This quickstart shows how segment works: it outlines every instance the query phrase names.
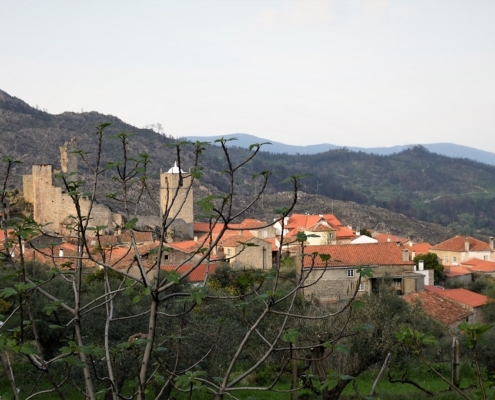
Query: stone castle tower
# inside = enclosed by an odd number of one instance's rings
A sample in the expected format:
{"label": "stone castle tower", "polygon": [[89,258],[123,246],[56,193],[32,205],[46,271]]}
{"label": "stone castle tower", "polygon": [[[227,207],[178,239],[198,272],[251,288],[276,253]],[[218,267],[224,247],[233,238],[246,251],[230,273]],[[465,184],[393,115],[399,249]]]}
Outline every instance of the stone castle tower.
{"label": "stone castle tower", "polygon": [[160,212],[162,217],[168,211],[168,220],[175,219],[174,224],[177,227],[181,226],[181,230],[185,229],[185,233],[192,238],[193,236],[193,222],[194,218],[193,203],[193,197],[192,178],[190,174],[180,170],[176,162],[173,167],[166,172],[160,173]]}
{"label": "stone castle tower", "polygon": [[77,181],[78,163],[78,155],[71,153],[77,149],[76,140],[77,139],[73,138],[68,142],[67,142],[62,146],[59,147],[61,156],[60,155],[61,171],[63,173],[72,173],[71,177],[70,177],[72,181]]}
{"label": "stone castle tower", "polygon": [[[51,164],[37,164],[32,166],[32,174],[23,176],[23,193],[25,200],[33,205],[33,217],[36,222],[44,225],[44,231],[60,235],[68,236],[74,233],[73,229],[74,221],[73,216],[77,215],[74,203],[64,187],[59,184],[58,179],[54,179],[54,174],[60,171],[54,171]],[[82,215],[88,215],[91,208],[89,227],[104,225],[108,227],[104,233],[110,233],[123,225],[122,216],[117,213],[113,213],[109,207],[103,204],[92,204],[88,198],[82,197],[80,201]],[[71,154],[76,148],[76,143],[74,138],[60,147],[61,156],[61,173],[76,173],[68,178],[73,181],[77,179],[77,154]]]}

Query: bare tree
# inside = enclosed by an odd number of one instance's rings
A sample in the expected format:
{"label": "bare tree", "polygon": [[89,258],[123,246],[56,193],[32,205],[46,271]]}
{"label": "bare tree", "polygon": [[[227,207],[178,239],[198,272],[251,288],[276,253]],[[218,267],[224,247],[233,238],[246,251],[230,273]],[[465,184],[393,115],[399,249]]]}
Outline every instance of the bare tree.
{"label": "bare tree", "polygon": [[[298,343],[298,322],[303,321],[330,320],[348,309],[357,293],[357,288],[348,303],[339,311],[305,315],[301,306],[300,290],[307,286],[304,273],[291,280],[285,277],[282,262],[269,270],[246,275],[239,294],[210,288],[212,273],[207,268],[203,283],[195,288],[187,284],[189,277],[202,265],[212,265],[217,261],[214,250],[231,224],[240,218],[261,199],[271,177],[270,171],[261,171],[253,176],[258,190],[244,207],[236,207],[236,177],[240,170],[248,166],[264,144],[254,144],[244,159],[235,161],[224,138],[219,141],[226,166],[224,173],[228,178],[229,190],[203,198],[199,203],[211,227],[222,226],[218,233],[211,232],[204,237],[192,254],[172,271],[165,271],[162,267],[169,237],[168,233],[177,221],[177,215],[187,200],[178,193],[185,188],[166,189],[167,207],[162,211],[157,243],[144,253],[136,240],[136,208],[145,196],[153,197],[148,155],[133,155],[129,148],[129,136],[124,133],[117,136],[122,152],[122,160],[104,164],[102,155],[106,123],[96,129],[96,151],[91,158],[84,151],[75,151],[91,173],[90,184],[77,180],[70,173],[59,176],[75,207],[70,238],[76,249],[73,255],[59,256],[56,242],[40,247],[33,239],[45,229],[30,218],[14,218],[9,221],[1,254],[3,267],[14,272],[14,282],[2,286],[0,296],[10,303],[4,324],[0,329],[0,339],[2,364],[13,389],[17,387],[10,359],[12,355],[23,355],[52,387],[49,391],[64,399],[69,382],[87,398],[96,399],[100,393],[112,399],[144,398],[152,389],[156,398],[167,398],[173,389],[183,391],[205,390],[219,400],[227,396],[234,398],[239,390],[272,390],[290,363],[301,358],[299,354],[310,352],[311,356],[302,359],[316,364],[333,352],[316,349],[331,349],[346,333],[331,337],[320,337],[316,344]],[[97,196],[101,191],[101,178],[110,172],[120,187],[119,193],[108,195],[121,204],[131,241],[124,252],[103,240],[106,227],[92,225]],[[174,144],[180,182],[189,182],[188,191],[202,175],[202,156],[208,144],[197,142]],[[275,358],[280,366],[270,384],[260,385],[245,384],[261,367]],[[202,319],[200,315],[226,306],[235,311],[236,331],[234,335],[225,328],[225,320]],[[24,246],[28,241],[40,257],[51,262],[52,268],[41,275],[26,260]],[[293,195],[290,202],[274,212],[281,224],[296,204],[301,176],[291,176],[284,182],[292,184]],[[51,322],[48,328],[61,333],[63,345],[50,349],[40,332]],[[98,293],[88,296],[88,264],[100,271],[91,271]],[[40,323],[32,301],[43,305],[46,322]],[[216,352],[224,352],[226,356],[221,365],[204,366],[214,361]],[[182,172],[185,153],[190,163],[189,173]],[[47,391],[34,384],[31,396]],[[190,331],[198,323],[204,323],[204,330]],[[305,238],[301,236],[299,240],[303,258]],[[282,260],[283,235],[277,260]],[[7,177],[14,160],[7,160]],[[298,391],[298,383],[294,380],[291,392]],[[234,340],[227,343],[224,339],[230,335]],[[0,197],[5,195],[6,179]],[[250,243],[242,243],[243,252]],[[65,374],[59,379],[61,367]],[[322,370],[319,378],[326,379]],[[19,330],[12,333],[12,326]]]}

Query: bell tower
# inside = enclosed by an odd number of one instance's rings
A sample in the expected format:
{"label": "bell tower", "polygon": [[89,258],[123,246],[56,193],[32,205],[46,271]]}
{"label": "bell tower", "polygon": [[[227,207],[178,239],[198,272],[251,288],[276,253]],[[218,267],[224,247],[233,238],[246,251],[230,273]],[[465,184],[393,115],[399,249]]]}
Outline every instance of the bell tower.
{"label": "bell tower", "polygon": [[179,224],[181,219],[186,224],[191,226],[187,229],[192,237],[194,216],[193,205],[193,197],[192,178],[190,174],[180,170],[175,161],[173,167],[166,172],[160,173],[160,213],[162,218],[168,212],[167,219],[170,220],[172,219]]}

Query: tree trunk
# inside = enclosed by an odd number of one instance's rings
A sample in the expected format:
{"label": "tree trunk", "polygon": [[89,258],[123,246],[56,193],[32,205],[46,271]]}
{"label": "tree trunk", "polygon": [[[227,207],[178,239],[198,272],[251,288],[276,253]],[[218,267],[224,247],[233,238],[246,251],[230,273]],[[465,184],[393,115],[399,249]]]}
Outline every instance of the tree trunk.
{"label": "tree trunk", "polygon": [[331,389],[326,391],[326,393],[324,392],[321,394],[323,395],[322,400],[337,400],[339,399],[342,392],[350,381],[348,380],[339,380],[336,386]]}

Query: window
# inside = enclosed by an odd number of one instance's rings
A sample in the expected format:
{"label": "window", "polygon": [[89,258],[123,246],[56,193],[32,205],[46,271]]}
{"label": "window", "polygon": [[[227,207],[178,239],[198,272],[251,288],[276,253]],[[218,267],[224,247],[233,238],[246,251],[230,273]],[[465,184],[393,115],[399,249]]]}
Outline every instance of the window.
{"label": "window", "polygon": [[168,260],[169,259],[169,255],[167,254],[164,255],[164,260]]}
{"label": "window", "polygon": [[457,263],[457,256],[453,256],[453,263]]}
{"label": "window", "polygon": [[354,272],[356,272],[352,269],[348,269],[347,272],[347,277],[354,277]]}
{"label": "window", "polygon": [[401,279],[399,278],[394,278],[393,281],[393,285],[396,287],[401,287]]}
{"label": "window", "polygon": [[232,252],[232,250],[231,249],[227,249],[227,255],[230,256],[231,256]]}
{"label": "window", "polygon": [[487,261],[488,260],[488,256],[486,255],[484,255],[483,258],[483,260]]}
{"label": "window", "polygon": [[449,262],[449,258],[447,254],[445,257],[444,255],[444,262],[447,263]]}
{"label": "window", "polygon": [[268,230],[263,230],[262,234],[264,238],[266,238],[268,234],[267,231]]}
{"label": "window", "polygon": [[334,239],[334,233],[330,233],[330,239]]}
{"label": "window", "polygon": [[361,291],[365,291],[365,282],[364,284],[363,282],[359,284],[359,289],[357,290]]}

